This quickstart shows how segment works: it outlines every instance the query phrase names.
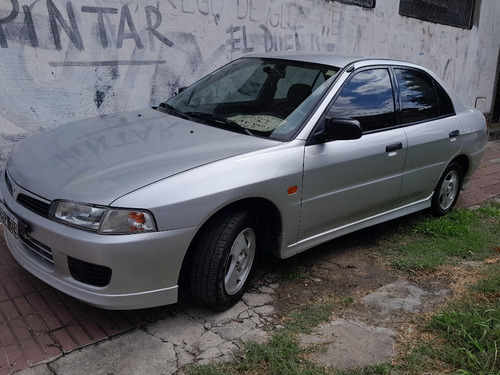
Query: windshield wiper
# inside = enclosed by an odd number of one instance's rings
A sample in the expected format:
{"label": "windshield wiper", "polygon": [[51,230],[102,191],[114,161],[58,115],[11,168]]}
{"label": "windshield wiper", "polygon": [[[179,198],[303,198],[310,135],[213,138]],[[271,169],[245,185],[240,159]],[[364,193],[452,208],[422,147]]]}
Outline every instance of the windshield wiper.
{"label": "windshield wiper", "polygon": [[249,129],[242,126],[236,122],[232,120],[222,117],[220,117],[210,113],[200,112],[187,112],[184,114],[194,118],[196,118],[226,125],[237,131],[245,133],[249,135],[254,135]]}
{"label": "windshield wiper", "polygon": [[159,104],[158,109],[163,111],[167,113],[184,119],[191,120],[192,120],[192,117],[185,113],[176,109],[170,105],[164,102]]}

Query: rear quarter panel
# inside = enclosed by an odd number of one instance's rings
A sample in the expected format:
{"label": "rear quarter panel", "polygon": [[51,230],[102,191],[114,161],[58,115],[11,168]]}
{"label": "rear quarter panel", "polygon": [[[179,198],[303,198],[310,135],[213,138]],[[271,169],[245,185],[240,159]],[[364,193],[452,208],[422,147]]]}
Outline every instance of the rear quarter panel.
{"label": "rear quarter panel", "polygon": [[469,166],[464,179],[463,188],[467,188],[468,185],[472,176],[479,166],[485,151],[486,145],[488,138],[488,133],[487,124],[484,115],[478,110],[474,108],[465,108],[460,114],[460,119],[462,123],[463,131],[462,139],[463,144],[462,149],[462,153],[468,157],[469,161]]}

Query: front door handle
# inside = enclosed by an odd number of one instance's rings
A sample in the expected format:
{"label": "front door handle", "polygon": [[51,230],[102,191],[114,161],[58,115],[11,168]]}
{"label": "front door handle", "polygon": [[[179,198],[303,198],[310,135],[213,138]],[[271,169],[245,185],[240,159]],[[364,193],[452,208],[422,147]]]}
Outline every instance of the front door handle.
{"label": "front door handle", "polygon": [[402,149],[403,146],[401,142],[397,143],[396,143],[386,146],[386,152],[394,152],[400,149]]}
{"label": "front door handle", "polygon": [[451,131],[449,134],[449,137],[452,138],[460,136],[460,131],[458,130],[453,130],[455,131]]}

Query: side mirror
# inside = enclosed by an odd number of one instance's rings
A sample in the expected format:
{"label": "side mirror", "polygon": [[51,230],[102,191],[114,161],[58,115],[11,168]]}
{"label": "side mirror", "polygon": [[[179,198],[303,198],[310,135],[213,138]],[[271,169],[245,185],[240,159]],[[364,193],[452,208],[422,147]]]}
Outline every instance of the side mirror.
{"label": "side mirror", "polygon": [[347,119],[335,118],[327,118],[325,121],[325,130],[314,135],[320,137],[322,141],[343,140],[352,140],[361,138],[362,134],[362,130],[359,121],[351,118]]}

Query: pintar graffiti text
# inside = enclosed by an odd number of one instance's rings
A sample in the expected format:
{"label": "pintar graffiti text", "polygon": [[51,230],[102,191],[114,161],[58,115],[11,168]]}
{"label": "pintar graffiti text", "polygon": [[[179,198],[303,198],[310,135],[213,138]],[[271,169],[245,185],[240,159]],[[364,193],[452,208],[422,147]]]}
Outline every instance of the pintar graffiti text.
{"label": "pintar graffiti text", "polygon": [[[0,19],[0,48],[9,48],[9,39],[21,40],[28,45],[35,48],[40,46],[39,38],[41,23],[35,19],[40,13],[48,19],[47,27],[56,50],[61,51],[63,47],[61,40],[62,36],[66,35],[72,45],[79,51],[84,51],[85,47],[80,29],[82,20],[91,20],[96,26],[95,34],[98,42],[104,49],[109,48],[112,40],[117,49],[122,48],[125,40],[130,40],[137,49],[144,49],[145,43],[136,26],[138,21],[145,26],[148,36],[150,48],[153,50],[156,39],[168,47],[173,47],[173,41],[160,31],[163,19],[159,6],[145,5],[142,12],[138,12],[136,8],[133,16],[128,4],[123,4],[121,8],[101,6],[77,5],[68,0],[65,5],[56,5],[53,0],[44,0],[45,6],[42,10],[43,3],[36,1],[30,5],[20,5],[18,0],[10,0],[10,8],[6,9],[6,16]],[[303,23],[308,17],[308,8],[293,2],[273,2],[267,11],[265,24],[259,25],[266,43],[270,49],[276,49],[280,38],[279,44],[288,43],[287,39],[292,39],[295,46],[301,45],[297,41],[297,32],[304,27]],[[224,0],[170,0],[166,3],[174,11],[190,14],[195,13],[195,3],[198,7],[198,13],[203,16],[213,15],[215,24],[219,24]],[[233,5],[238,20],[246,20],[258,24],[254,0],[238,0]],[[243,45],[241,49],[243,53],[253,51],[248,45],[245,26],[235,26],[226,29],[230,42],[230,47],[234,51],[234,40],[241,40]],[[270,28],[292,31],[289,35],[273,39]],[[114,20],[119,24],[117,28],[105,23]],[[234,33],[241,34],[241,38],[235,38]],[[137,20],[138,14],[142,14],[143,19]],[[38,13],[34,14],[35,5]]]}
{"label": "pintar graffiti text", "polygon": [[[81,13],[95,14],[97,20],[98,34],[100,37],[100,43],[105,50],[109,45],[108,37],[103,15],[119,15],[119,22],[116,40],[116,48],[122,48],[124,39],[132,39],[135,43],[136,47],[140,49],[145,47],[136,28],[135,23],[128,5],[124,4],[121,9],[109,7],[80,6]],[[62,30],[78,50],[83,51],[84,45],[75,13],[75,8],[69,0],[66,5],[66,9],[67,17],[64,16],[62,11],[56,6],[52,0],[46,0],[46,5],[50,28],[50,32],[53,38],[55,48],[59,51],[62,50],[61,37]],[[25,5],[20,8],[18,0],[10,0],[11,4],[11,12],[5,17],[0,19],[0,48],[8,48],[8,43],[5,32],[4,27],[8,24],[24,16],[24,28],[29,44],[33,47],[39,47],[39,41],[38,36],[33,19],[32,7]],[[148,5],[144,8],[147,27],[150,39],[157,39],[167,46],[172,46],[173,44],[169,39],[157,30],[162,22],[162,16],[160,10],[156,7]]]}

